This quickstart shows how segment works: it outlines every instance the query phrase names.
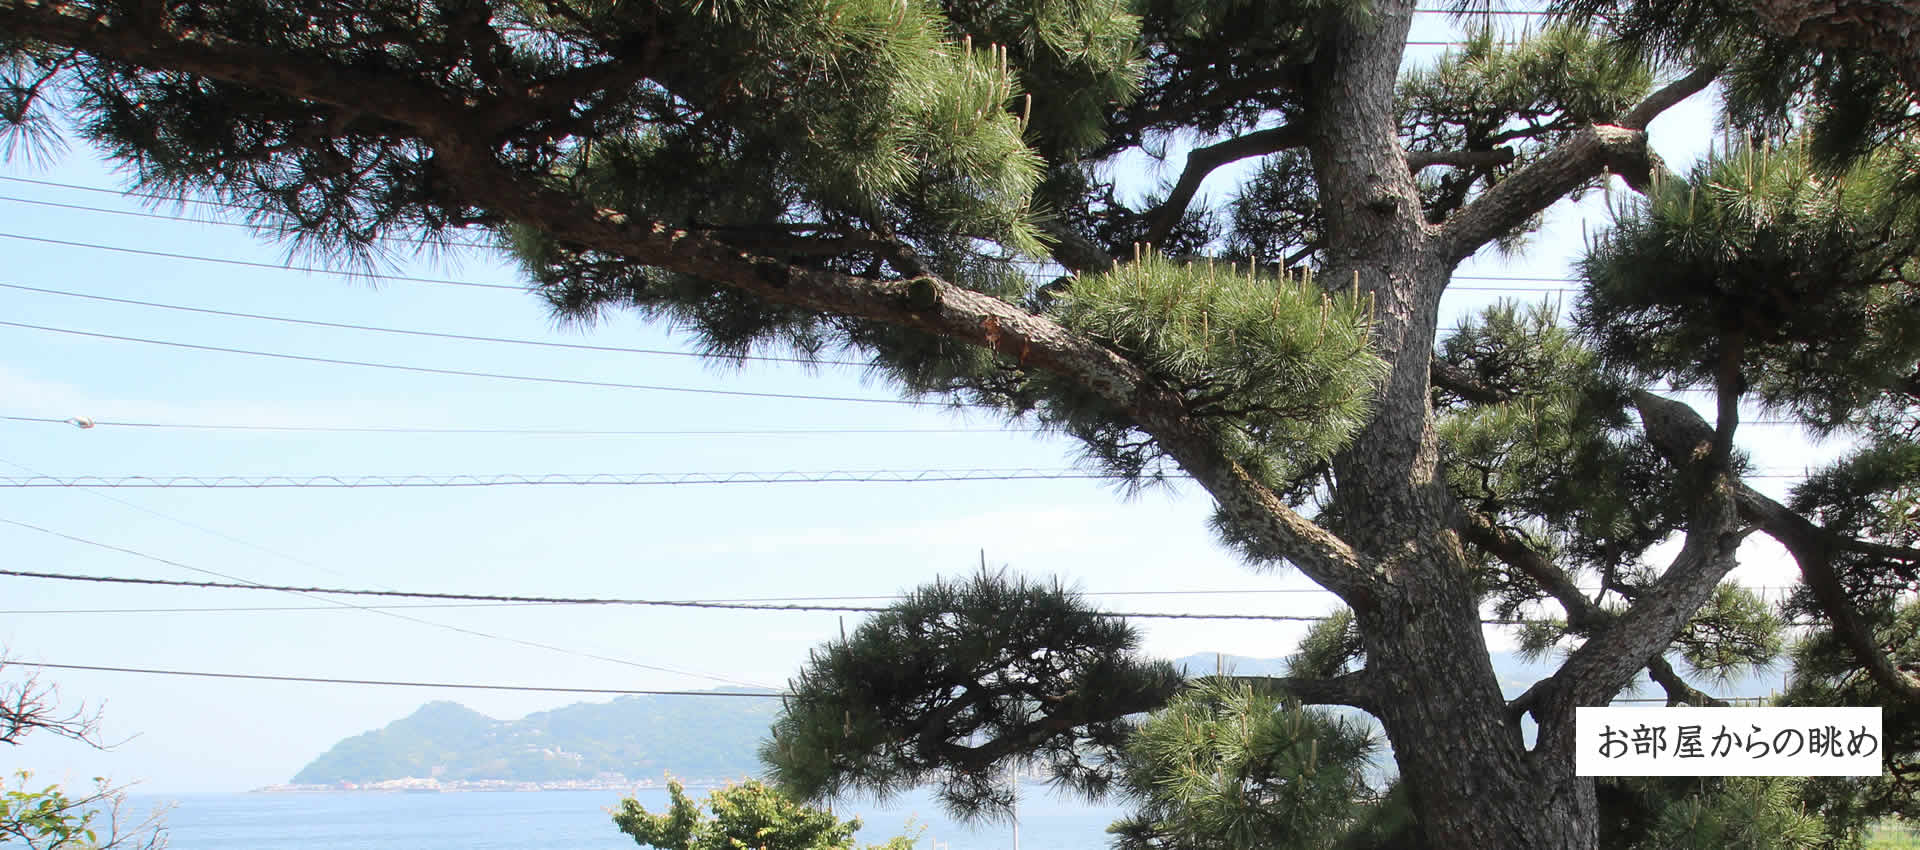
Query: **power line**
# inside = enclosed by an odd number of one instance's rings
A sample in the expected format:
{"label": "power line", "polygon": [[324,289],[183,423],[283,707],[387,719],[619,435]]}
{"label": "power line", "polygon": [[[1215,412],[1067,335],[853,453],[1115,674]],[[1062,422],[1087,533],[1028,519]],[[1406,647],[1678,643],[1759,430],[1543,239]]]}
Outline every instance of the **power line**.
{"label": "power line", "polygon": [[[728,603],[693,600],[670,600],[606,597],[568,597],[397,591],[337,588],[276,586],[225,582],[205,582],[12,570],[0,570],[0,576],[79,582],[143,585],[200,589],[252,590],[345,595],[366,597],[608,606],[662,607],[721,610],[856,613],[879,613],[891,610],[883,606],[751,603]],[[1152,619],[1316,622],[1327,619],[1325,615],[1206,614],[1159,612],[1116,612],[1097,612],[1105,616]],[[1510,625],[1520,621],[1486,620],[1487,624]]]}
{"label": "power line", "polygon": [[[1040,428],[818,428],[703,430],[610,430],[520,427],[356,426],[281,425],[226,423],[101,420],[85,417],[39,417],[0,415],[0,421],[62,425],[86,429],[122,427],[126,428],[258,432],[470,435],[510,435],[588,437],[779,437],[826,435],[852,435],[1035,434],[1048,432]],[[1743,426],[1805,426],[1800,422],[1788,419],[1750,419],[1741,421]]]}
{"label": "power line", "polygon": [[[382,680],[211,672],[172,669],[93,665],[80,665],[9,660],[9,664],[51,669],[98,672],[112,672],[222,679],[375,686],[588,694],[751,698],[774,699],[784,698],[788,694],[758,692],[621,689],[411,681],[407,680]],[[1660,698],[1620,698],[1610,701],[1616,703],[1668,702]],[[1766,696],[1734,696],[1720,698],[1729,701],[1757,701],[1771,698]]]}
{"label": "power line", "polygon": [[[0,201],[57,209],[167,221],[196,225],[208,225],[241,229],[256,232],[260,229],[251,224],[214,218],[200,218],[147,211],[107,208],[4,195],[0,195]],[[406,236],[382,236],[377,241],[403,243],[424,247],[441,247],[485,250],[494,247],[483,242],[449,239],[443,240]],[[113,193],[125,197],[138,197],[164,202],[233,208],[253,212],[269,212],[265,209],[225,203],[138,193]],[[111,191],[67,184],[21,180],[27,182],[90,191]]]}
{"label": "power line", "polygon": [[[594,473],[493,473],[320,475],[193,475],[59,476],[43,475],[0,477],[0,489],[73,488],[151,489],[301,489],[466,488],[524,486],[670,486],[852,483],[865,484],[908,484],[986,481],[1045,480],[1100,480],[1116,477],[1110,473],[1067,468],[1001,468],[885,469],[689,472]],[[1804,477],[1807,471],[1747,473],[1743,478],[1780,479]],[[1191,477],[1180,472],[1166,472],[1160,478],[1185,480]]]}
{"label": "power line", "polygon": [[[214,613],[346,612],[352,610],[475,609],[525,609],[548,608],[571,604],[556,602],[449,602],[445,603],[375,604],[344,607],[337,605],[287,606],[200,606],[178,607],[32,609],[0,609],[0,616],[65,615],[118,615],[125,614],[160,615]],[[1329,594],[1333,592],[1322,588],[1285,588],[1199,591],[1082,591],[1077,594],[1083,597],[1130,596],[1292,594],[1296,593]],[[897,601],[906,598],[899,594],[817,597],[770,597],[739,599],[704,599],[691,601],[720,603],[780,602],[826,600],[858,601],[863,600]],[[1771,591],[1792,589],[1783,585],[1742,585],[1743,589],[1754,591]],[[1589,593],[1595,588],[1581,588]]]}
{"label": "power line", "polygon": [[[342,277],[522,292],[529,292],[529,287],[442,278],[433,278],[364,271],[351,271],[315,266],[279,264],[220,257],[150,250],[0,232],[1,238],[151,257],[220,264],[279,271],[289,271]],[[1477,291],[1547,293],[1577,291],[1578,286],[1524,287],[1470,286],[1448,286],[1449,291]],[[1458,276],[1454,280],[1472,280],[1580,284],[1579,280],[1568,278],[1518,276],[1472,275]],[[122,213],[126,211],[100,209],[105,213]]]}
{"label": "power line", "polygon": [[451,369],[312,356],[223,347],[102,333],[13,322],[0,321],[2,326],[84,337],[194,350],[315,363],[451,376],[590,387],[739,397],[918,406],[920,402],[906,399],[763,392],[639,384]]}
{"label": "power line", "polygon": [[336,678],[214,672],[90,665],[77,665],[9,660],[8,664],[54,669],[85,671],[131,673],[226,679],[381,686],[585,694],[776,698],[781,698],[781,693],[591,688],[409,681]]}
{"label": "power line", "polygon": [[599,352],[696,358],[861,367],[870,366],[868,362],[757,355],[721,356],[675,350],[572,343],[382,327],[221,310],[113,297],[0,282],[0,288],[88,300],[207,315],[317,327],[407,336]]}
{"label": "power line", "polygon": [[7,233],[0,233],[0,238],[152,257],[221,264],[278,271],[289,271],[336,276],[340,277],[453,286],[482,289],[504,290],[524,293],[528,291],[527,287],[438,278],[429,278],[364,271],[349,271],[313,266],[282,265],[270,263],[141,249]]}
{"label": "power line", "polygon": [[710,430],[594,430],[590,429],[487,427],[468,428],[423,426],[323,426],[203,423],[102,420],[78,417],[59,418],[47,417],[0,416],[0,421],[53,424],[84,428],[115,427],[158,429],[317,433],[526,435],[537,436],[634,437],[781,437],[817,435],[925,434],[929,435],[970,434],[1044,433],[1046,429],[1028,428],[809,428]]}
{"label": "power line", "polygon": [[[0,232],[0,237],[65,246],[182,260],[234,265],[280,271],[291,271],[347,277],[527,292],[528,287],[460,280],[350,271],[320,267],[277,264],[201,255],[157,251]],[[1450,285],[1448,291],[1542,293],[1578,292],[1583,281],[1567,277],[1508,275],[1458,275],[1450,278],[1455,281],[1475,281],[1561,284],[1551,287]],[[153,218],[175,221],[244,227],[249,225],[139,212],[0,196],[0,201],[12,201],[107,214]],[[87,191],[112,192],[101,188],[37,181],[24,181]],[[491,246],[472,243],[455,243],[459,247],[486,249]],[[1041,267],[1049,264],[1009,261],[1011,265]],[[249,207],[206,201],[197,201],[201,203],[245,209]]]}
{"label": "power line", "polygon": [[[759,684],[670,666],[649,664],[610,656],[606,656],[418,618],[388,610],[365,609],[372,613],[477,637],[642,669],[753,687]],[[129,555],[169,566],[229,580],[220,584],[237,588],[255,588],[284,592],[354,609],[362,607],[353,602],[327,599],[297,588],[275,587],[236,576],[184,563],[126,547],[106,543],[11,519],[0,518],[0,522],[77,543]],[[153,583],[163,580],[146,580]]]}
{"label": "power line", "polygon": [[44,475],[0,477],[0,488],[233,489],[284,489],[307,488],[348,489],[443,487],[546,486],[657,486],[859,483],[930,483],[980,481],[1047,480],[1086,480],[1111,478],[1110,474],[1067,468],[977,468],[969,469],[869,469],[865,470],[611,473],[318,475],[306,476],[94,476],[58,477]]}
{"label": "power line", "polygon": [[18,609],[0,610],[0,616],[63,615],[175,614],[320,612],[341,613],[355,610],[373,612],[422,609],[552,608],[553,603],[418,603],[414,604],[381,604],[344,607],[338,604],[303,606],[212,606],[153,608]]}

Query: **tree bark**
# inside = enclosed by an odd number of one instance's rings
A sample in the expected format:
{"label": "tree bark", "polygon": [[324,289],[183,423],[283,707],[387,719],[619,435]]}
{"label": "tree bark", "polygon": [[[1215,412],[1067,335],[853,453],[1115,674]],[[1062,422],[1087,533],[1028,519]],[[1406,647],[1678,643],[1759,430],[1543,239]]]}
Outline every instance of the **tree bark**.
{"label": "tree bark", "polygon": [[1440,299],[1454,263],[1423,219],[1411,168],[1396,134],[1395,81],[1414,4],[1402,1],[1376,4],[1369,23],[1348,26],[1322,47],[1313,75],[1308,144],[1327,218],[1327,287],[1357,290],[1373,300],[1376,345],[1392,366],[1371,422],[1333,463],[1339,487],[1330,511],[1332,525],[1381,582],[1376,606],[1355,609],[1370,669],[1383,696],[1378,716],[1395,746],[1395,756],[1425,837],[1436,848],[1591,850],[1596,834],[1590,785],[1573,781],[1570,753],[1565,770],[1544,774],[1531,765],[1519,735],[1504,722],[1505,704],[1489,657],[1455,519],[1459,511],[1438,475],[1438,451],[1429,399],[1431,362]]}

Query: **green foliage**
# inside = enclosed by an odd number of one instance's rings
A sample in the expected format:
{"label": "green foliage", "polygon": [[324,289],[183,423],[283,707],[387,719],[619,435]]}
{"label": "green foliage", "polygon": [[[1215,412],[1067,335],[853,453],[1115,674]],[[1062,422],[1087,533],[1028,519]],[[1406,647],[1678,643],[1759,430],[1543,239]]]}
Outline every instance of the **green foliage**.
{"label": "green foliage", "polygon": [[[1887,691],[1871,677],[1861,673],[1864,666],[1846,643],[1829,630],[1819,628],[1795,644],[1791,650],[1792,676],[1779,704],[1794,706],[1881,706],[1886,771],[1879,777],[1810,779],[1806,791],[1809,808],[1839,827],[1862,830],[1884,817],[1920,812],[1920,706]],[[1888,648],[1889,661],[1902,671],[1920,669],[1920,603],[1910,599],[1897,606],[1890,605],[1867,611],[1875,645]]]}
{"label": "green foliage", "polygon": [[1347,672],[1364,659],[1364,644],[1351,610],[1344,608],[1313,624],[1296,648],[1295,654],[1288,659],[1287,676],[1312,678],[1331,678]]}
{"label": "green foliage", "polygon": [[1536,153],[1565,138],[1569,132],[1594,123],[1609,123],[1644,97],[1652,89],[1652,70],[1590,29],[1557,24],[1508,43],[1486,29],[1469,37],[1460,48],[1447,52],[1435,65],[1404,74],[1400,84],[1402,126],[1410,152],[1486,150],[1514,143],[1525,152]]}
{"label": "green foliage", "polygon": [[[1445,412],[1438,425],[1447,482],[1464,505],[1511,529],[1572,572],[1590,571],[1621,581],[1632,579],[1640,554],[1678,528],[1685,515],[1685,502],[1667,467],[1628,418],[1625,383],[1607,372],[1584,340],[1559,323],[1555,309],[1502,302],[1463,322],[1442,342],[1439,358],[1498,399],[1474,401],[1438,393]],[[1533,579],[1508,565],[1488,562],[1482,577],[1483,589],[1495,598],[1499,615],[1510,616],[1547,594]]]}
{"label": "green foliage", "polygon": [[[829,812],[802,805],[761,783],[747,782],[712,791],[706,802],[710,815],[703,818],[700,808],[686,796],[683,786],[677,781],[669,783],[671,801],[668,812],[653,816],[633,798],[624,799],[612,818],[619,829],[641,845],[666,850],[847,850],[855,847],[853,836],[861,827],[860,820],[842,821]],[[868,845],[866,850],[911,850],[915,840],[901,835],[879,845]]]}
{"label": "green foliage", "polygon": [[1727,357],[1740,369],[1739,379],[1769,405],[1793,410],[1821,427],[1837,427],[1906,380],[1920,351],[1920,298],[1907,283],[1920,231],[1897,187],[1909,166],[1904,151],[1889,150],[1836,175],[1815,168],[1804,144],[1772,150],[1743,149],[1706,160],[1685,180],[1658,185],[1649,201],[1629,203],[1617,213],[1615,230],[1594,242],[1581,266],[1590,285],[1583,297],[1580,322],[1611,361],[1645,376],[1689,385],[1714,381]]}
{"label": "green foliage", "polygon": [[[1913,443],[1912,414],[1889,405],[1884,417],[1875,415],[1871,436],[1861,441],[1854,451],[1802,480],[1792,491],[1791,507],[1813,517],[1833,533],[1885,545],[1911,547],[1920,542],[1920,446]],[[1911,562],[1884,557],[1874,551],[1853,549],[1834,553],[1834,568],[1848,596],[1859,606],[1873,612],[1885,612],[1903,591],[1912,590],[1920,576]],[[1802,593],[1792,600],[1795,612],[1819,616],[1818,606]]]}
{"label": "green foliage", "polygon": [[1602,781],[1602,806],[1613,813],[1602,832],[1602,846],[1633,850],[1807,850],[1828,846],[1845,835],[1830,832],[1825,821],[1803,807],[1800,795],[1807,780],[1796,777],[1718,777],[1710,778],[1633,778]]}
{"label": "green foliage", "polygon": [[[1512,155],[1417,174],[1428,219],[1437,221],[1564,140],[1573,132],[1596,123],[1611,123],[1648,93],[1653,79],[1650,67],[1588,28],[1554,24],[1511,43],[1497,38],[1488,26],[1430,66],[1404,73],[1399,89],[1401,135],[1410,154],[1503,151]],[[1517,250],[1525,233],[1539,225],[1538,216],[1503,237],[1498,244],[1503,250]]]}
{"label": "green foliage", "polygon": [[1065,324],[1115,347],[1187,397],[1194,415],[1219,419],[1218,436],[1234,458],[1268,480],[1279,481],[1338,451],[1367,419],[1374,391],[1387,368],[1370,346],[1370,308],[1348,297],[1328,295],[1305,277],[1270,278],[1217,265],[1182,265],[1148,256],[1104,274],[1082,277],[1062,299],[1059,315]]}
{"label": "green foliage", "polygon": [[789,688],[790,694],[761,754],[777,786],[803,799],[831,798],[857,790],[885,796],[928,783],[937,784],[942,802],[959,817],[1003,816],[1012,803],[1003,781],[1008,765],[1037,762],[1052,771],[1055,780],[1088,793],[1101,793],[1112,777],[1108,759],[1122,740],[1125,716],[1161,705],[1181,682],[1169,664],[1148,662],[1136,654],[1137,633],[1121,620],[1096,613],[1066,590],[983,572],[963,582],[940,582],[921,588],[860,626],[852,635],[816,650]]}
{"label": "green foliage", "polygon": [[1107,117],[1114,106],[1128,104],[1137,92],[1139,19],[1128,12],[1129,4],[1096,0],[1041,0],[1037,2],[1009,2],[1001,1],[947,5],[949,26],[982,42],[998,44],[1008,49],[1030,102],[1024,102],[1017,111],[1026,118],[1027,138],[1049,157],[1069,156],[1093,148],[1105,140]]}
{"label": "green foliage", "polygon": [[160,811],[135,826],[121,822],[125,791],[97,777],[93,791],[75,795],[56,785],[33,788],[29,771],[21,770],[14,773],[12,786],[0,785],[0,846],[18,845],[28,850],[162,850],[168,845],[159,825]]}
{"label": "green foliage", "polygon": [[1371,793],[1363,776],[1376,743],[1362,724],[1289,703],[1250,684],[1214,678],[1192,686],[1137,727],[1124,749],[1122,789],[1136,811],[1109,828],[1120,850],[1225,850],[1334,848]]}
{"label": "green foliage", "polygon": [[1688,621],[1673,645],[1692,670],[1725,682],[1773,663],[1783,651],[1783,623],[1757,594],[1747,588],[1728,583],[1717,586],[1708,601]]}
{"label": "green foliage", "polygon": [[1310,158],[1304,151],[1290,150],[1262,158],[1255,173],[1238,188],[1228,207],[1230,230],[1226,255],[1260,270],[1278,267],[1288,269],[1301,265],[1323,238],[1324,216],[1320,206]]}
{"label": "green foliage", "polygon": [[1839,167],[1914,129],[1914,116],[1907,106],[1911,95],[1887,58],[1863,44],[1817,46],[1768,30],[1752,4],[1727,0],[1557,0],[1550,6],[1572,26],[1601,26],[1620,47],[1659,63],[1721,65],[1722,122],[1739,135],[1779,141],[1797,133],[1805,135],[1818,161]]}
{"label": "green foliage", "polygon": [[33,848],[60,848],[64,850],[86,850],[95,846],[99,839],[92,824],[98,812],[88,807],[91,800],[73,800],[58,786],[54,784],[38,790],[29,790],[30,773],[24,770],[16,772],[17,787],[0,793],[0,845],[18,840]]}

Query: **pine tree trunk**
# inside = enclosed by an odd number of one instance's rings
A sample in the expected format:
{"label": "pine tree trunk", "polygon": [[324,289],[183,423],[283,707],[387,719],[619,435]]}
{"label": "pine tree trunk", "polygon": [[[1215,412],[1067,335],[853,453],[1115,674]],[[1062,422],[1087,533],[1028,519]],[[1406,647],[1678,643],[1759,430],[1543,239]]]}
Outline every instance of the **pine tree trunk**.
{"label": "pine tree trunk", "polygon": [[1410,618],[1396,625],[1375,617],[1367,648],[1369,667],[1382,674],[1383,697],[1377,713],[1392,742],[1400,774],[1431,847],[1452,850],[1594,850],[1597,826],[1592,783],[1573,776],[1571,755],[1525,751],[1517,722],[1510,725],[1470,598],[1443,600],[1440,594],[1421,593],[1402,610]]}
{"label": "pine tree trunk", "polygon": [[1374,710],[1384,724],[1424,833],[1433,847],[1451,850],[1593,850],[1597,831],[1591,783],[1573,778],[1572,759],[1525,751],[1517,722],[1511,724],[1488,653],[1464,553],[1454,531],[1457,509],[1438,474],[1438,453],[1429,401],[1429,373],[1441,294],[1453,265],[1435,249],[1398,136],[1394,97],[1412,2],[1375,3],[1373,20],[1349,27],[1323,47],[1311,78],[1309,142],[1327,222],[1326,286],[1357,289],[1374,297],[1377,345],[1394,366],[1370,424],[1334,462],[1338,488],[1328,521],[1384,579],[1382,591],[1352,600],[1373,674]]}

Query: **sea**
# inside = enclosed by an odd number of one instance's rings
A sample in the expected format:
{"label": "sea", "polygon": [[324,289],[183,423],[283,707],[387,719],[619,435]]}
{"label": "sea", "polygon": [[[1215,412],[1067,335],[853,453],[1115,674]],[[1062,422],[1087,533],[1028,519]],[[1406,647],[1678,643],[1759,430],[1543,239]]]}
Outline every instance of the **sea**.
{"label": "sea", "polygon": [[[626,795],[609,791],[549,791],[537,792],[355,793],[214,793],[132,796],[129,801],[131,812],[143,814],[157,804],[171,806],[165,817],[167,839],[172,850],[612,850],[641,846],[615,828],[609,811]],[[835,812],[843,817],[859,816],[863,823],[859,844],[878,844],[898,834],[917,835],[916,850],[1103,850],[1109,846],[1105,830],[1123,811],[1055,798],[1038,790],[1021,795],[1017,843],[1013,826],[1004,822],[969,826],[946,818],[926,793],[903,795],[884,804],[842,804]],[[640,789],[632,795],[651,812],[664,812],[668,799],[665,789]],[[704,790],[688,789],[696,800],[705,799]]]}

